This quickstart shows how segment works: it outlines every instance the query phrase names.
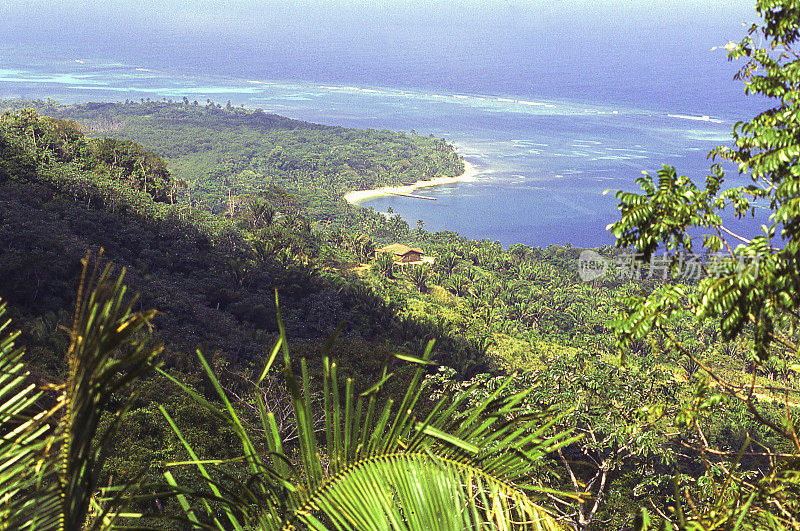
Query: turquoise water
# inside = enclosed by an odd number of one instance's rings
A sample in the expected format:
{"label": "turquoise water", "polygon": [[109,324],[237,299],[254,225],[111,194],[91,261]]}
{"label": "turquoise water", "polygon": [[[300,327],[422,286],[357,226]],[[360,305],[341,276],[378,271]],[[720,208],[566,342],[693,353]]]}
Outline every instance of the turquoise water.
{"label": "turquoise water", "polygon": [[306,120],[333,125],[414,131],[452,140],[461,155],[481,170],[474,181],[423,189],[423,194],[437,198],[436,202],[397,197],[374,198],[361,205],[385,213],[390,206],[413,226],[421,219],[427,230],[454,230],[468,237],[534,245],[566,244],[588,247],[612,242],[604,227],[617,217],[614,194],[603,195],[604,190],[629,189],[642,170],[654,172],[664,164],[675,165],[682,172],[702,179],[708,167],[707,150],[729,141],[733,121],[746,117],[715,114],[702,118],[679,108],[657,111],[649,109],[646,100],[636,107],[555,99],[543,99],[524,94],[464,93],[396,87],[198,76],[119,63],[74,59],[23,60],[0,56],[0,97],[52,98],[65,102],[162,99],[226,102]]}

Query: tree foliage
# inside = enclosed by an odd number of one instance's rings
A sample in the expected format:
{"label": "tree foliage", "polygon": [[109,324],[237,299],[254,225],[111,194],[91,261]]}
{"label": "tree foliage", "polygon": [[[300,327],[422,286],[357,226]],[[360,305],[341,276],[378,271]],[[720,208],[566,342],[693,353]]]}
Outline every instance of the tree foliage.
{"label": "tree foliage", "polygon": [[[747,60],[737,77],[744,82],[746,93],[764,97],[774,105],[751,120],[734,125],[732,146],[712,150],[712,158],[731,162],[752,181],[748,186],[725,188],[726,176],[721,163],[714,164],[703,189],[668,166],[659,172],[657,183],[647,173],[637,181],[644,193],[617,192],[622,218],[610,227],[619,247],[634,246],[646,262],[659,248],[670,253],[673,270],[677,269],[684,254],[696,251],[689,228],[704,228],[702,247],[712,255],[702,263],[706,275],[697,286],[666,285],[647,297],[637,296],[626,299],[614,325],[623,345],[645,338],[655,331],[665,335],[667,348],[676,349],[704,369],[716,386],[744,402],[753,417],[792,444],[791,458],[779,460],[760,480],[747,481],[733,464],[724,469],[727,483],[718,485],[717,493],[707,510],[676,511],[676,521],[682,528],[703,529],[748,525],[754,527],[799,526],[796,463],[800,448],[793,412],[797,391],[787,384],[770,387],[756,386],[756,368],[773,355],[797,362],[800,295],[800,79],[796,46],[800,24],[800,10],[794,1],[759,0],[757,10],[764,22],[752,25],[742,42],[726,46],[730,58]],[[753,363],[750,381],[722,376],[700,360],[670,326],[685,315],[717,323],[725,340],[748,338]],[[771,214],[758,235],[739,235],[726,226],[725,210],[739,218],[754,218],[759,208]],[[782,420],[777,420],[757,398],[765,393],[782,396],[786,404]]]}
{"label": "tree foliage", "polygon": [[[427,180],[443,175],[455,176],[464,172],[464,165],[452,146],[442,139],[385,130],[362,130],[308,123],[256,110],[192,106],[155,101],[143,103],[91,103],[68,106],[39,101],[10,101],[5,104],[16,108],[30,106],[45,114],[80,122],[97,135],[110,138],[97,144],[104,160],[114,160],[114,153],[124,154],[126,173],[134,172],[142,160],[148,168],[148,156],[142,156],[130,142],[134,142],[168,160],[175,179],[186,183],[187,189],[176,191],[175,196],[217,213],[229,210],[229,198],[264,196],[278,211],[289,214],[306,210],[319,219],[348,224],[364,214],[342,200],[346,192]],[[295,195],[293,209],[272,201],[272,193],[276,188]]]}

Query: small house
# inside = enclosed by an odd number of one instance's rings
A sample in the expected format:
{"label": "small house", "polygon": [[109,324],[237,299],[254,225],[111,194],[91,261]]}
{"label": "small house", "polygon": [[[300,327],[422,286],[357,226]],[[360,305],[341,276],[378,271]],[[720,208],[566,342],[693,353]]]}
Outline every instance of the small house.
{"label": "small house", "polygon": [[418,248],[412,248],[402,244],[396,243],[375,250],[375,257],[382,253],[391,253],[395,258],[396,262],[405,264],[414,263],[419,263],[423,262],[423,257],[424,253],[422,249]]}

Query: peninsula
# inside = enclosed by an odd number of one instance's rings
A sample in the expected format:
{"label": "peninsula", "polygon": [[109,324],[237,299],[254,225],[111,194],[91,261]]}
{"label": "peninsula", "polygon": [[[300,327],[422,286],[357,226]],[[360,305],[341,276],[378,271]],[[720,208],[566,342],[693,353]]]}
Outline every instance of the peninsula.
{"label": "peninsula", "polygon": [[439,177],[427,180],[419,180],[412,184],[400,186],[386,186],[373,189],[353,191],[344,195],[344,199],[349,203],[354,204],[364,200],[387,195],[397,195],[410,194],[420,188],[436,186],[461,182],[469,182],[474,180],[476,175],[481,172],[474,165],[464,160],[465,171],[460,175],[452,177],[448,176]]}

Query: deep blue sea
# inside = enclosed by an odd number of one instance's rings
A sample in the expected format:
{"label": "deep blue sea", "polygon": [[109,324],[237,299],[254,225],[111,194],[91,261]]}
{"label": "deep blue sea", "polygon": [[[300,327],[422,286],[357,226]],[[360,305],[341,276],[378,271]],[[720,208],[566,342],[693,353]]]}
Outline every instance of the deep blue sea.
{"label": "deep blue sea", "polygon": [[243,77],[201,74],[195,71],[155,67],[144,62],[130,62],[75,56],[16,54],[0,51],[0,97],[51,98],[64,102],[160,99],[226,102],[319,123],[364,128],[406,130],[443,137],[454,143],[461,155],[480,170],[474,181],[423,189],[436,202],[392,196],[365,201],[361,205],[385,213],[390,206],[413,226],[421,219],[427,231],[452,230],[471,238],[497,240],[505,244],[597,246],[614,242],[605,227],[618,217],[614,195],[604,190],[635,189],[633,182],[644,171],[654,172],[666,163],[701,181],[708,170],[707,152],[717,145],[729,143],[733,122],[752,116],[754,110],[692,96],[653,99],[652,93],[644,90],[637,102],[636,90],[627,87],[624,98],[615,98],[613,86],[600,86],[592,98],[572,99],[547,92],[480,83],[467,90],[448,90],[423,83],[410,87],[400,78],[387,85],[358,82],[281,80],[258,75]]}

